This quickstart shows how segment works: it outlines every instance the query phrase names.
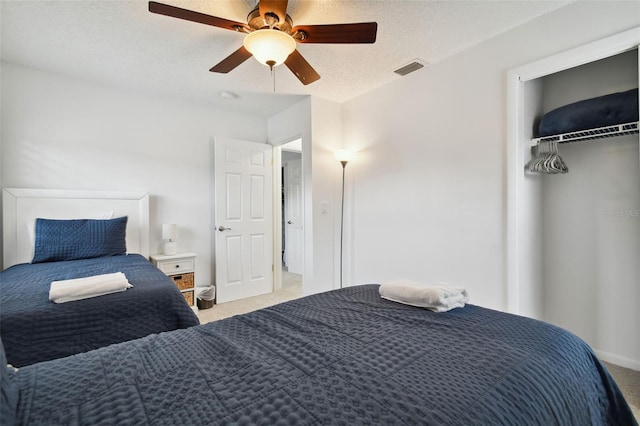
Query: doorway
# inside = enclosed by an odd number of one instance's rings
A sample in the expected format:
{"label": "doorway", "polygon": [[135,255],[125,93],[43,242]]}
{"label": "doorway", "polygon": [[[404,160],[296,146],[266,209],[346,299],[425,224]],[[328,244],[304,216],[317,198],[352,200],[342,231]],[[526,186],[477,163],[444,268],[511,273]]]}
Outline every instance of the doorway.
{"label": "doorway", "polygon": [[304,265],[304,192],[302,164],[302,139],[297,139],[288,143],[281,145],[281,170],[282,182],[280,192],[281,196],[282,230],[281,234],[282,244],[282,289],[301,288],[302,284]]}
{"label": "doorway", "polygon": [[[640,40],[635,29],[511,70],[508,75],[508,215],[507,240],[508,247],[507,270],[507,305],[510,312],[541,319],[548,320],[553,309],[551,298],[557,297],[560,291],[558,287],[546,288],[552,277],[551,273],[573,271],[584,272],[596,263],[581,258],[580,268],[575,268],[567,260],[577,254],[579,249],[589,248],[603,260],[613,259],[618,266],[623,256],[615,260],[609,247],[621,248],[622,244],[610,241],[612,236],[624,233],[619,223],[606,216],[609,206],[601,211],[588,190],[581,189],[590,196],[590,204],[571,215],[568,209],[560,207],[549,190],[552,186],[545,180],[527,175],[524,168],[531,156],[530,145],[535,119],[543,110],[543,79],[555,74],[555,78],[565,78],[558,73],[636,50]],[[575,313],[589,305],[574,297],[571,304],[562,305],[563,319],[568,313],[577,318],[583,314],[588,320],[562,324],[567,327],[577,323],[580,328],[572,331],[578,333],[593,346],[600,358],[636,370],[640,369],[638,340],[626,336],[636,336],[632,325],[637,323],[638,316],[633,310],[611,309],[611,303],[603,309],[597,298],[593,309]],[[554,241],[544,229],[562,224],[567,228],[586,221],[587,214],[590,221],[595,214],[596,226],[588,227],[589,231],[580,231],[580,238],[590,237],[594,242],[580,244],[563,232],[564,243],[571,243],[572,250],[557,245],[550,251],[550,246]],[[571,278],[581,286],[572,294],[580,297],[596,294],[585,286],[585,280]],[[583,171],[589,179],[601,172],[602,168],[583,166]],[[545,204],[559,209],[563,221],[552,219]],[[575,177],[583,187],[587,179],[580,179],[579,170],[574,170],[573,175],[562,184],[570,184]],[[585,159],[588,153],[583,147],[576,147],[566,154],[578,154]],[[639,158],[634,154],[624,160],[635,163],[636,171]],[[627,312],[627,319],[622,321],[615,316]],[[563,197],[570,193],[572,203],[575,191],[563,191]],[[581,329],[593,322],[586,336]],[[629,232],[628,238],[637,238],[637,232]],[[605,292],[616,293],[609,285]],[[579,78],[573,74],[568,74],[574,81]],[[613,152],[608,152],[607,156],[611,161]],[[627,299],[633,299],[633,295],[624,294]],[[596,273],[589,280],[599,279]],[[571,163],[579,164],[577,156]],[[559,268],[551,262],[561,263]],[[630,242],[637,245],[637,239]],[[563,188],[558,185],[554,190]]]}

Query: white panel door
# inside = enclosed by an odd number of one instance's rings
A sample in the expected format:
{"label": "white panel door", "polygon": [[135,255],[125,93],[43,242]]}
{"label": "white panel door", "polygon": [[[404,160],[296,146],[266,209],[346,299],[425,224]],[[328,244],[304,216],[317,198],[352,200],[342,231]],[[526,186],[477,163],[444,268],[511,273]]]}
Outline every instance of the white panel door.
{"label": "white panel door", "polygon": [[302,173],[302,164],[300,159],[287,161],[285,180],[285,251],[285,263],[289,272],[299,274],[303,273],[303,198]]}
{"label": "white panel door", "polygon": [[217,302],[222,303],[254,296],[271,292],[273,288],[273,273],[272,268],[273,254],[272,183],[272,145],[222,138],[216,138],[214,151],[215,159],[215,261]]}

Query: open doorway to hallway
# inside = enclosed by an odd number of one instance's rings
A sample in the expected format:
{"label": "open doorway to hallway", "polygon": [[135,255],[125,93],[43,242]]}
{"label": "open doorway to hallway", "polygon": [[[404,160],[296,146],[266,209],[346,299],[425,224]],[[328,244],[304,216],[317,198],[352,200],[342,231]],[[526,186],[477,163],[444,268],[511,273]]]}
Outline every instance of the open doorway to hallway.
{"label": "open doorway to hallway", "polygon": [[298,139],[281,146],[281,162],[282,184],[281,192],[282,206],[282,289],[289,289],[302,288],[304,261],[304,192],[302,165],[302,140]]}

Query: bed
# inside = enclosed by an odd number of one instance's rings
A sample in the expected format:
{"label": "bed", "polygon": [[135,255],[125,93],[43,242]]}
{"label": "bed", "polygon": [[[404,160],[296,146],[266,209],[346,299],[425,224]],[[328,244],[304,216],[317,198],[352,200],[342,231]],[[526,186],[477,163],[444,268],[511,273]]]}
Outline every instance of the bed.
{"label": "bed", "polygon": [[[199,324],[197,317],[185,301],[179,290],[169,278],[138,253],[127,255],[67,261],[15,265],[0,273],[0,332],[9,362],[15,366],[22,366],[41,361],[58,358],[155,333],[189,327]],[[57,304],[49,300],[49,288],[52,281],[99,275],[122,271],[133,287],[122,292],[70,302]]]}
{"label": "bed", "polygon": [[[0,333],[9,363],[17,367],[62,357],[157,333],[198,325],[198,319],[172,281],[148,261],[148,194],[5,189],[3,193],[4,269],[0,274]],[[53,303],[49,293],[52,282],[100,276],[121,271],[132,287],[120,292],[64,303]],[[94,218],[106,214],[114,218]]]}
{"label": "bed", "polygon": [[569,332],[543,322],[470,305],[440,313],[381,299],[378,285],[362,285],[309,296],[239,316],[183,330],[163,333],[64,358],[4,372],[5,423],[14,414],[19,424],[296,424],[397,424],[632,425],[637,424],[617,386],[587,344]]}

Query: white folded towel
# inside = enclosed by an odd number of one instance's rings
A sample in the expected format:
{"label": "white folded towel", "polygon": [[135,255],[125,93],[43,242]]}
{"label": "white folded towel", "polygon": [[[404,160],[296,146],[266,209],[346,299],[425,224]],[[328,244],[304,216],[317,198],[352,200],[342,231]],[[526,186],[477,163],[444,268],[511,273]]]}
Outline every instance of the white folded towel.
{"label": "white folded towel", "polygon": [[379,290],[380,296],[385,299],[413,306],[425,308],[435,312],[445,312],[452,309],[460,307],[464,307],[469,298],[465,289],[456,288],[452,288],[444,286],[434,286],[409,280],[395,280],[381,284]]}
{"label": "white folded towel", "polygon": [[79,300],[124,291],[132,286],[128,281],[124,273],[119,272],[74,279],[57,281],[52,281],[48,299],[56,303],[62,303]]}

